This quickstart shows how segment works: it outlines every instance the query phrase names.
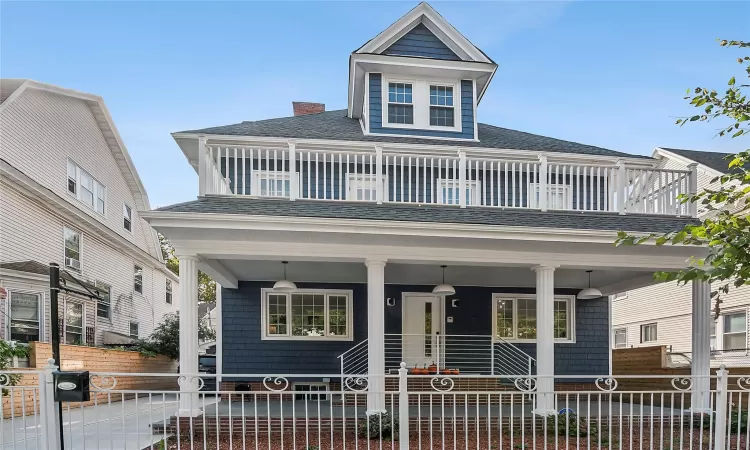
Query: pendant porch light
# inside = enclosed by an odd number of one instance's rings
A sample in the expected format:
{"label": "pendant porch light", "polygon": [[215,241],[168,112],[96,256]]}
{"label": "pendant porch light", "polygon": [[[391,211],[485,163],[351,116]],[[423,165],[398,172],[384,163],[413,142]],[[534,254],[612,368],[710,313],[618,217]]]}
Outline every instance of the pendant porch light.
{"label": "pendant porch light", "polygon": [[455,295],[455,290],[453,286],[445,283],[445,271],[446,265],[441,265],[442,273],[442,283],[434,287],[432,293],[442,295]]}
{"label": "pendant porch light", "polygon": [[283,292],[287,292],[292,291],[298,289],[295,283],[291,281],[287,280],[286,268],[289,261],[282,261],[284,269],[284,276],[283,280],[279,280],[273,285],[273,290]]}
{"label": "pendant porch light", "polygon": [[602,297],[602,292],[598,289],[591,287],[591,276],[592,270],[587,270],[588,276],[589,278],[588,283],[588,287],[580,291],[577,296],[578,299],[592,299]]}

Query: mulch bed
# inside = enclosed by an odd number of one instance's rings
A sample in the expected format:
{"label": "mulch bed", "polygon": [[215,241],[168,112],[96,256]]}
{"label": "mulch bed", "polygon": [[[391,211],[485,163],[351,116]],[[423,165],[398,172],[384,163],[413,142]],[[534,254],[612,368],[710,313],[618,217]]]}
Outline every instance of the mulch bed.
{"label": "mulch bed", "polygon": [[[585,449],[608,450],[651,448],[670,450],[692,449],[697,450],[708,450],[713,447],[709,442],[711,434],[706,430],[688,428],[682,431],[682,441],[678,430],[671,438],[665,429],[663,436],[657,426],[652,433],[650,427],[644,427],[641,441],[641,430],[636,426],[632,431],[624,425],[621,440],[619,429],[612,429],[612,441],[608,442],[609,432],[600,436],[582,437],[578,440],[574,437],[556,436],[548,430],[546,437],[543,430],[537,430],[536,438],[527,431],[523,438],[517,433],[511,438],[510,434],[500,435],[496,432],[488,438],[486,430],[464,432],[459,430],[455,434],[447,429],[445,437],[438,433],[411,433],[409,437],[409,449],[444,449],[541,450]],[[188,436],[181,436],[179,448],[176,438],[170,438],[166,449],[172,450],[181,449],[222,450],[248,449],[269,450],[285,449],[316,450],[370,449],[375,450],[399,450],[399,441],[377,439],[368,441],[362,438],[357,438],[354,433],[335,432],[332,439],[330,433],[310,433],[298,432],[295,440],[292,433],[284,433],[283,440],[280,433],[272,433],[270,441],[267,434],[248,433],[243,437],[242,432],[233,432],[231,442],[229,433],[222,434],[218,439],[214,434],[205,436],[197,434],[192,439]],[[730,436],[728,449],[745,448],[747,444],[746,435],[738,436]],[[165,449],[163,445],[154,444],[153,449]]]}

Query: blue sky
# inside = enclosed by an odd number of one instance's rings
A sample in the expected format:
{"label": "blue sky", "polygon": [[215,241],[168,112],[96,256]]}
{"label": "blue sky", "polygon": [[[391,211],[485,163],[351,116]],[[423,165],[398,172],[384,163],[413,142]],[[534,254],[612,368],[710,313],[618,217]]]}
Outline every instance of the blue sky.
{"label": "blue sky", "polygon": [[[348,54],[411,9],[418,2],[5,2],[0,3],[0,76],[28,78],[102,95],[144,182],[153,207],[194,199],[197,194],[197,177],[168,133],[189,129],[290,115],[292,100],[325,102],[328,110],[346,107]],[[477,113],[481,122],[639,154],[650,154],[656,145],[715,151],[738,151],[743,143],[715,137],[716,125],[674,126],[675,117],[693,113],[682,99],[686,88],[699,86],[723,88],[730,75],[741,74],[736,51],[719,48],[715,38],[749,39],[750,3],[734,2],[431,2],[444,17],[499,64],[499,69]]]}

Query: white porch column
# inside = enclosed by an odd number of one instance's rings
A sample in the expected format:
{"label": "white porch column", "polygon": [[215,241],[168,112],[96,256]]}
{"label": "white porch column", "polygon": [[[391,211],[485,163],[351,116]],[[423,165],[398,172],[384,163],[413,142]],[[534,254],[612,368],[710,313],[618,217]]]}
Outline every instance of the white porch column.
{"label": "white porch column", "polygon": [[385,403],[385,378],[384,335],[384,309],[385,305],[384,294],[384,275],[385,259],[368,259],[365,263],[367,267],[368,280],[368,380],[367,415],[382,413],[386,412]]}
{"label": "white porch column", "polygon": [[179,313],[180,319],[179,327],[180,359],[179,363],[180,373],[180,398],[178,416],[194,417],[201,414],[198,399],[198,381],[195,376],[198,372],[198,271],[197,267],[198,259],[195,255],[183,255],[178,257],[179,261],[180,301],[180,309]]}
{"label": "white porch column", "polygon": [[692,286],[692,359],[691,364],[692,388],[691,411],[695,413],[711,413],[710,400],[710,347],[711,296],[710,291],[710,283],[698,280],[693,280]]}
{"label": "white porch column", "polygon": [[537,355],[536,354],[537,364],[536,404],[533,413],[540,415],[556,415],[554,385],[554,275],[555,266],[541,265],[533,268],[536,273],[536,295]]}

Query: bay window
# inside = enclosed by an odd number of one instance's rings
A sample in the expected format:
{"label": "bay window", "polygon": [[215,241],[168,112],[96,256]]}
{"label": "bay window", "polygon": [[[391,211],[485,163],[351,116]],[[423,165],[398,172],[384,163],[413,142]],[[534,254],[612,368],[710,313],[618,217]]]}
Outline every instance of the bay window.
{"label": "bay window", "polygon": [[[536,339],[537,333],[536,315],[537,311],[537,301],[535,295],[493,294],[493,316],[495,335],[505,340],[532,341]],[[562,341],[574,341],[574,298],[570,296],[554,296],[553,315],[554,339]]]}
{"label": "bay window", "polygon": [[351,291],[323,290],[302,290],[289,293],[282,293],[264,289],[262,302],[263,334],[262,339],[275,339],[346,340],[352,340],[352,295]]}

